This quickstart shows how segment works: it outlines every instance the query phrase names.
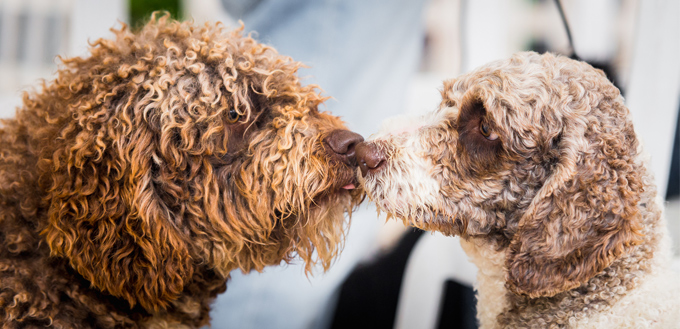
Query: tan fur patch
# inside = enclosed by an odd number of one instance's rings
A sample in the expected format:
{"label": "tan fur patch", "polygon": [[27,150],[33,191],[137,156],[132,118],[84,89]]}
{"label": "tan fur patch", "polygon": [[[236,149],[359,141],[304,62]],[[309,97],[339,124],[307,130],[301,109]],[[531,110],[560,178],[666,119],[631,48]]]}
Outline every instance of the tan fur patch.
{"label": "tan fur patch", "polygon": [[176,322],[167,320],[160,317],[154,317],[145,323],[145,328],[148,329],[189,329],[192,327]]}

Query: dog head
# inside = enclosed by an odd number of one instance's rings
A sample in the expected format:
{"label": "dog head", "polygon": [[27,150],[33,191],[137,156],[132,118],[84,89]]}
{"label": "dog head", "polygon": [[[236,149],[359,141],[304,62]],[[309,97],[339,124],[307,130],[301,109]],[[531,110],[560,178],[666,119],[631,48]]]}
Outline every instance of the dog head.
{"label": "dog head", "polygon": [[355,180],[354,145],[364,139],[346,130],[341,120],[317,109],[324,99],[313,85],[303,87],[295,73],[301,65],[235,30],[225,35],[219,26],[198,27],[170,20],[167,16],[155,17],[136,34],[123,27],[113,40],[98,40],[92,45],[89,57],[64,59],[56,80],[43,86],[42,92],[24,97],[26,107],[35,111],[46,122],[40,153],[41,186],[44,190],[48,220],[41,229],[53,255],[67,258],[77,271],[99,289],[155,312],[176,298],[193,275],[208,270],[227,278],[230,269],[257,270],[300,256],[306,263],[308,271],[318,261],[326,268],[337,253],[344,234],[344,214],[362,199],[361,192],[352,189]]}
{"label": "dog head", "polygon": [[649,183],[642,180],[643,166],[637,159],[638,143],[628,113],[619,92],[601,72],[584,63],[549,54],[520,53],[507,60],[495,62],[444,84],[443,100],[438,110],[415,123],[410,120],[401,128],[392,122],[371,141],[359,144],[357,152],[362,172],[361,181],[369,197],[382,210],[414,226],[453,235],[486,239],[506,254],[507,286],[513,292],[531,297],[549,296],[581,285],[608,266],[631,246],[640,242],[640,221],[637,215],[641,192]]}

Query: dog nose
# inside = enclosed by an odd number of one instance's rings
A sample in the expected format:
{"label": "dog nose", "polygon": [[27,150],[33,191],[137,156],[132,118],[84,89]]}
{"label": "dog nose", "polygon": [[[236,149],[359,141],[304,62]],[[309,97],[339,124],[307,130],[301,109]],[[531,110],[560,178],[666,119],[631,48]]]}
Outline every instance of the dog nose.
{"label": "dog nose", "polygon": [[367,142],[360,142],[356,147],[357,160],[363,176],[366,176],[369,171],[374,171],[378,169],[385,164],[386,158],[382,151],[373,143]]}
{"label": "dog nose", "polygon": [[339,129],[333,131],[324,139],[333,152],[345,158],[346,162],[350,164],[355,164],[355,146],[364,140],[362,136],[356,133],[352,132],[348,130],[343,130]]}

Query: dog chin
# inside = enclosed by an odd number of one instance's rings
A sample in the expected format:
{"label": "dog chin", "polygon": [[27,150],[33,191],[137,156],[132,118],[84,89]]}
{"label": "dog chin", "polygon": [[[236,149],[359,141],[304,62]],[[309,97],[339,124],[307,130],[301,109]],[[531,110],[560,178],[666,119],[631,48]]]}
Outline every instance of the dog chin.
{"label": "dog chin", "polygon": [[[390,187],[383,186],[376,180],[368,181],[362,178],[360,181],[361,186],[364,190],[370,201],[376,204],[378,211],[385,213],[390,218],[401,219],[405,223],[419,227],[424,222],[424,218],[429,216],[425,215],[432,213],[427,209],[430,207],[418,207],[417,204],[410,202],[407,197],[397,192],[391,191]],[[397,191],[402,189],[396,188]]]}
{"label": "dog chin", "polygon": [[391,186],[378,177],[374,176],[367,178],[359,175],[359,181],[361,186],[370,200],[376,204],[379,212],[384,212],[390,218],[394,218],[400,220],[406,225],[411,226],[430,231],[434,230],[439,231],[446,235],[454,235],[465,236],[466,232],[465,228],[469,222],[462,214],[462,210],[454,204],[445,205],[429,203],[424,200],[416,200],[410,197],[413,193],[405,193],[407,187],[401,186]]}

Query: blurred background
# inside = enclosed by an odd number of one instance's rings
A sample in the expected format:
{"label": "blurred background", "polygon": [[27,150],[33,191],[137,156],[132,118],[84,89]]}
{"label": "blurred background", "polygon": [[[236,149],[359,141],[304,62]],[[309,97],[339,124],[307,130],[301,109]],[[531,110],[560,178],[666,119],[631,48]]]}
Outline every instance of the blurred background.
{"label": "blurred background", "polygon": [[[680,255],[680,138],[678,132],[680,101],[680,0],[562,0],[564,13],[571,30],[572,48],[556,0],[490,0],[364,1],[363,5],[352,5],[355,1],[199,0],[0,0],[0,118],[12,117],[21,103],[21,92],[38,86],[40,79],[51,80],[57,68],[56,56],[86,56],[89,41],[112,36],[109,29],[124,23],[140,27],[153,10],[168,10],[176,19],[193,19],[196,23],[222,21],[226,27],[237,27],[242,18],[248,31],[257,30],[255,36],[310,66],[300,74],[310,77],[306,81],[320,84],[329,95],[334,96],[327,109],[345,118],[349,126],[367,136],[378,129],[382,117],[403,114],[418,114],[434,110],[439,103],[442,80],[452,78],[490,61],[503,58],[522,50],[549,51],[578,57],[604,69],[621,90],[632,113],[634,124],[649,159],[673,238],[676,255]],[[319,295],[308,304],[292,302],[291,318],[309,316],[315,319],[287,324],[287,320],[269,327],[359,328],[353,320],[379,328],[475,327],[464,314],[454,314],[456,319],[446,318],[447,311],[469,306],[475,271],[457,249],[457,240],[407,229],[394,221],[385,222],[371,213],[352,220],[353,224],[362,228],[362,242],[354,243],[352,231],[337,270],[317,279],[307,279],[294,265],[280,271],[292,272],[298,285],[311,285]],[[396,82],[401,85],[370,100],[361,92],[379,90],[383,83],[367,83],[359,89],[344,88],[326,68],[347,58],[373,58],[369,63],[389,63],[403,54],[407,68]],[[328,30],[347,31],[333,34],[331,41],[350,49],[344,57],[306,56],[315,45],[313,37],[324,36],[306,27],[287,29],[291,21],[268,21],[269,17],[308,17],[297,13],[313,4],[338,10],[325,23]],[[213,314],[213,328],[223,328],[238,315],[249,314],[232,305],[256,295],[251,288],[268,289],[235,272],[227,294],[235,300],[219,299]],[[378,106],[359,109],[364,113],[361,117],[347,108],[356,107],[352,96],[362,94],[366,102],[388,99],[395,104],[380,110]],[[255,304],[254,320],[241,322],[243,328],[271,324],[259,305]],[[403,46],[384,51],[372,51],[367,41],[382,39]],[[354,18],[372,22],[371,28],[347,30]],[[365,72],[376,66],[375,76],[390,69],[374,65],[358,68]],[[271,269],[277,279],[286,276]],[[287,283],[273,281],[266,284],[283,285]],[[350,9],[364,12],[363,16],[353,13]],[[370,281],[376,274],[380,282]],[[375,294],[368,297],[360,291]],[[365,116],[374,107],[373,115]]]}

